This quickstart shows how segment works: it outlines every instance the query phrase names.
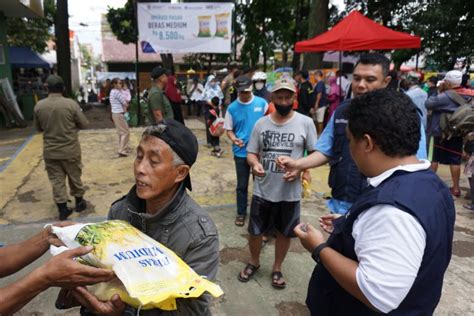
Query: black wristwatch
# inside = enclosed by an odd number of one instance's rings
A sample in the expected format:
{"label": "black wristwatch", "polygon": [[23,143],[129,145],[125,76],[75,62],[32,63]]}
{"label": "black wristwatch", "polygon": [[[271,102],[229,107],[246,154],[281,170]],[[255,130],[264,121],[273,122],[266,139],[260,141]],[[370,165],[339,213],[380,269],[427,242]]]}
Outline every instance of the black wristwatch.
{"label": "black wristwatch", "polygon": [[320,258],[320,252],[325,248],[330,246],[326,243],[321,243],[320,245],[315,248],[311,255],[314,261],[315,261],[319,264],[321,263]]}

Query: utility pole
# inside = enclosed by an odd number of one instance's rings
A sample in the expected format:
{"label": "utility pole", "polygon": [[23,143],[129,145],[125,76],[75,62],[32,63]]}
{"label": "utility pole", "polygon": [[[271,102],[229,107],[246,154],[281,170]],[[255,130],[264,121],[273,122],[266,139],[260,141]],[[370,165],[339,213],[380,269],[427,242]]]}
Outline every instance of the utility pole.
{"label": "utility pole", "polygon": [[56,39],[57,61],[57,69],[58,75],[62,77],[65,87],[65,92],[66,96],[72,96],[71,77],[71,64],[70,41],[69,37],[68,14],[68,0],[57,0],[57,6],[55,20],[55,33]]}
{"label": "utility pole", "polygon": [[136,93],[137,109],[137,122],[138,126],[141,126],[142,124],[141,106],[140,101],[140,87],[139,66],[139,40],[138,19],[138,1],[140,0],[135,0],[134,2],[135,23],[137,34],[136,33],[135,54],[135,63],[136,81],[136,85],[135,89]]}

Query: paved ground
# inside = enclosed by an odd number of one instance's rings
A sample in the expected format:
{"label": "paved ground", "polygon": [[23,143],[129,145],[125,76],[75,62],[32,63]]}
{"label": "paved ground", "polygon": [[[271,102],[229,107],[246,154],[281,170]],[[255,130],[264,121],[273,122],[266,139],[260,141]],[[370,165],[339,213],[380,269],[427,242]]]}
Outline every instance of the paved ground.
{"label": "paved ground", "polygon": [[[287,289],[280,291],[272,289],[270,282],[271,265],[274,254],[272,243],[264,248],[262,255],[262,267],[253,280],[244,285],[237,280],[237,273],[248,259],[247,237],[246,230],[233,225],[235,209],[234,199],[235,181],[234,167],[229,143],[224,140],[225,156],[220,159],[210,156],[208,149],[201,145],[206,141],[203,126],[198,120],[191,120],[187,123],[196,133],[201,146],[198,160],[191,172],[194,190],[191,194],[196,201],[209,210],[220,231],[221,263],[217,282],[222,286],[226,294],[214,303],[213,310],[215,315],[308,315],[304,302],[307,283],[314,264],[297,240],[293,241],[289,254],[283,268],[288,284]],[[0,131],[0,243],[6,244],[27,238],[47,223],[54,221],[57,213],[52,197],[51,188],[46,175],[41,157],[42,139],[40,135],[30,137],[32,130],[15,130],[7,132]],[[132,165],[133,158],[116,158],[116,133],[111,129],[81,131],[80,138],[82,146],[84,170],[83,180],[87,188],[86,197],[90,204],[90,208],[79,216],[75,214],[72,219],[84,222],[98,221],[105,218],[109,205],[128,191],[133,182]],[[457,199],[457,217],[452,261],[446,275],[441,302],[436,312],[437,315],[474,315],[474,233],[473,226],[474,214],[462,209],[461,205],[465,200]],[[326,183],[328,168],[324,167],[312,171],[313,181],[313,196],[302,203],[302,219],[316,225],[318,217],[325,212],[323,193],[329,191]],[[65,315],[54,309],[53,303],[58,290],[52,289],[39,296],[24,308],[18,315]],[[33,267],[24,270],[0,281],[1,286],[18,279]],[[131,145],[137,145],[141,129],[133,129],[131,137]],[[447,168],[441,168],[440,176],[448,182],[449,174]],[[69,310],[66,315],[77,315],[77,310]],[[467,182],[463,180],[463,194],[467,189]],[[45,254],[35,266],[50,256]]]}

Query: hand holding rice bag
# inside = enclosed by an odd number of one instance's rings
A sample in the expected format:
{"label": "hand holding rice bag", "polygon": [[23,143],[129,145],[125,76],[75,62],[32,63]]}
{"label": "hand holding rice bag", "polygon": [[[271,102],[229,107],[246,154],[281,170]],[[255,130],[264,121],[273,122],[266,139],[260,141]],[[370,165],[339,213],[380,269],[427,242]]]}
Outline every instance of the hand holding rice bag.
{"label": "hand holding rice bag", "polygon": [[[176,298],[197,298],[207,291],[216,298],[224,293],[219,286],[198,275],[182,260],[172,251],[124,221],[115,220],[92,224],[80,224],[64,227],[53,227],[52,230],[67,247],[74,248],[81,246],[93,246],[95,249],[81,259],[86,263],[94,266],[112,269],[115,273],[119,280],[98,284],[88,289],[101,300],[109,300],[114,294],[118,294],[124,302],[136,308],[146,309],[159,308],[165,310],[176,310]],[[50,252],[55,252],[54,245]]]}

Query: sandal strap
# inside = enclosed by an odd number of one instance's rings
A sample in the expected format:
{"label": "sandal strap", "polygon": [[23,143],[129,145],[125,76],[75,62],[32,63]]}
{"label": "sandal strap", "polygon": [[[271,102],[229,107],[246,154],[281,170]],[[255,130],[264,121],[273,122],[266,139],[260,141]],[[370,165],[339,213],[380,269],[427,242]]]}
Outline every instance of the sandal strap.
{"label": "sandal strap", "polygon": [[278,280],[284,277],[283,276],[283,275],[281,271],[275,271],[270,275],[272,275],[272,279],[274,280]]}
{"label": "sandal strap", "polygon": [[252,272],[252,274],[259,269],[260,266],[256,266],[251,264],[252,263],[247,263],[247,264],[244,270],[245,270],[246,273],[247,270],[251,270]]}

